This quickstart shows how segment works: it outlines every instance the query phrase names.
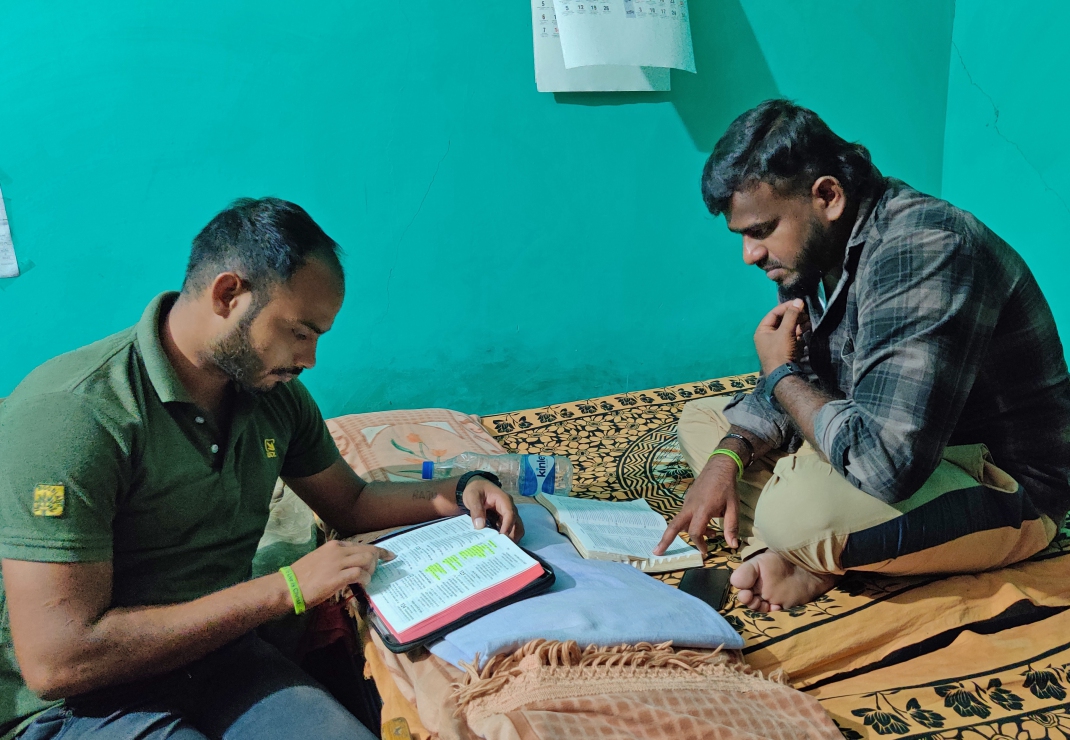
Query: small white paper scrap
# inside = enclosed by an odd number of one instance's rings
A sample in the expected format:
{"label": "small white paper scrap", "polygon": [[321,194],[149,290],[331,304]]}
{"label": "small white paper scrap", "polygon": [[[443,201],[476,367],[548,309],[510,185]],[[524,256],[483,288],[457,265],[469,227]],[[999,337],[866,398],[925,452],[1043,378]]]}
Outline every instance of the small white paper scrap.
{"label": "small white paper scrap", "polygon": [[566,69],[553,0],[531,0],[533,17],[534,55],[537,88],[539,92],[641,91],[670,91],[670,74],[667,68],[610,65],[579,67],[574,69]]}
{"label": "small white paper scrap", "polygon": [[594,65],[614,65],[676,68],[695,73],[695,67],[687,4],[687,0],[554,0],[565,66],[569,69]]}
{"label": "small white paper scrap", "polygon": [[0,191],[0,278],[11,278],[18,277],[20,273],[11,237],[2,191]]}

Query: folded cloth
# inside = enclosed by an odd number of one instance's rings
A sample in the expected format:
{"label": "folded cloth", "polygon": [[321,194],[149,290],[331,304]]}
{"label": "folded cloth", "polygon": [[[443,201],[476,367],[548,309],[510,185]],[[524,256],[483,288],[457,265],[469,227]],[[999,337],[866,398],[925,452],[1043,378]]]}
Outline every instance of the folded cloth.
{"label": "folded cloth", "polygon": [[558,534],[553,517],[539,505],[520,507],[526,533],[520,545],[537,554],[553,566],[557,577],[554,586],[546,593],[504,607],[454,631],[430,647],[432,653],[455,666],[480,660],[480,665],[495,654],[514,650],[536,638],[587,645],[612,646],[623,644],[672,642],[677,647],[742,649],[742,638],[716,611],[702,601],[665,584],[627,564],[583,559],[565,536]]}
{"label": "folded cloth", "polygon": [[473,735],[490,740],[558,740],[562,738],[599,738],[615,740],[676,740],[680,738],[702,738],[706,740],[842,740],[843,736],[816,700],[776,681],[767,679],[731,654],[720,651],[674,650],[665,645],[642,644],[581,650],[576,644],[535,640],[510,655],[495,656],[482,670],[469,669],[451,696]]}

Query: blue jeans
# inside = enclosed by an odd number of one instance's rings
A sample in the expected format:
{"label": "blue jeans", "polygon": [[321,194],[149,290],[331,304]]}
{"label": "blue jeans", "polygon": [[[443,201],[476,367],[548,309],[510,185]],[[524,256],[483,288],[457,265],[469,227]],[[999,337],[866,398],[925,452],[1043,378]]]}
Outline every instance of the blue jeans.
{"label": "blue jeans", "polygon": [[19,736],[19,740],[72,740],[106,738],[129,740],[205,740],[212,737],[228,740],[292,740],[307,737],[365,740],[377,738],[320,685],[262,639],[250,634],[187,666],[163,676],[74,697],[42,714]]}

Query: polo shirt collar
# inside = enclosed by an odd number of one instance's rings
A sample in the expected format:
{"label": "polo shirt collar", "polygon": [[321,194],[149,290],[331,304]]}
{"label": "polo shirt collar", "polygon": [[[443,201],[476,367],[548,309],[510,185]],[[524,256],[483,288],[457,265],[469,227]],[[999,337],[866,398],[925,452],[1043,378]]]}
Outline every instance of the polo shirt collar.
{"label": "polo shirt collar", "polygon": [[182,383],[164,349],[160,337],[162,321],[169,311],[178,297],[178,292],[163,292],[152,300],[145,310],[136,328],[136,334],[141,354],[150,381],[162,403],[180,402],[187,403],[195,403]]}

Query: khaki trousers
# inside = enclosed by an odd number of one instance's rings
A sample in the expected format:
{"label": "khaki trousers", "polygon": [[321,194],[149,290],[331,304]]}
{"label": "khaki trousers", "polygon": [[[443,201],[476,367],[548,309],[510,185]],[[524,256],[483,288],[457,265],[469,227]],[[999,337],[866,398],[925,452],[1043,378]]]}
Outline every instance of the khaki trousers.
{"label": "khaki trousers", "polygon": [[[841,574],[850,569],[898,575],[977,572],[1016,563],[1044,549],[1058,532],[1054,521],[1038,512],[1014,479],[993,464],[984,445],[949,447],[935,472],[911,498],[895,504],[887,504],[853,486],[807,444],[795,455],[775,451],[751,463],[737,487],[740,498],[740,537],[745,543],[744,558],[769,548],[813,573]],[[686,403],[677,429],[682,453],[697,477],[730,425],[723,411],[730,398],[717,396]]]}

